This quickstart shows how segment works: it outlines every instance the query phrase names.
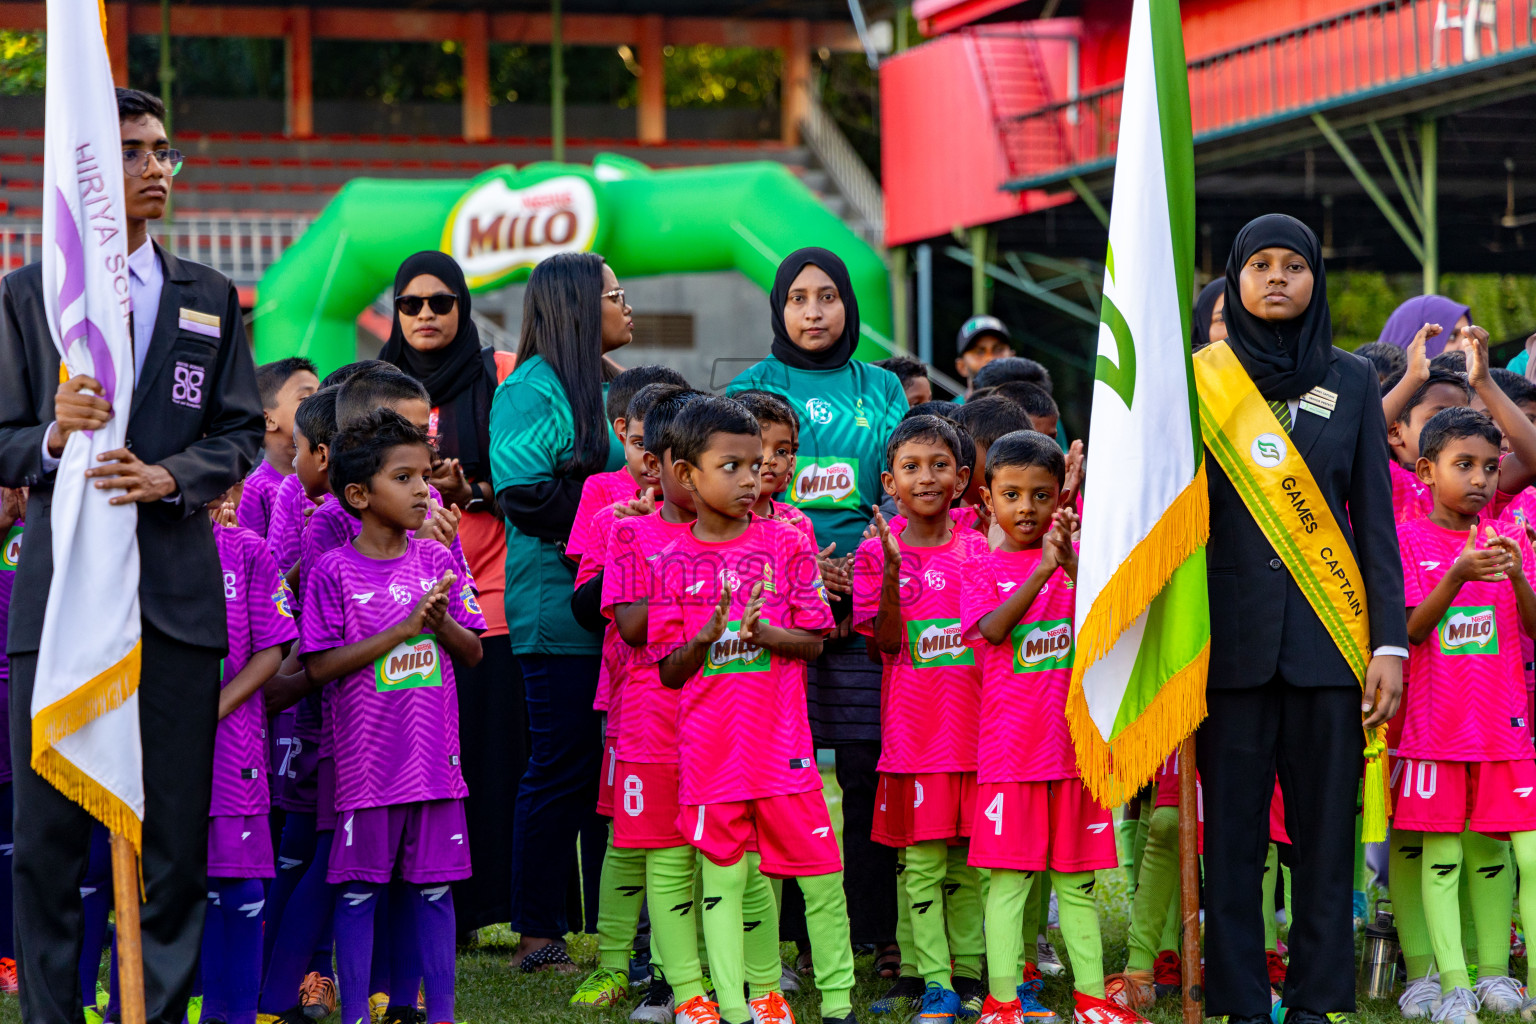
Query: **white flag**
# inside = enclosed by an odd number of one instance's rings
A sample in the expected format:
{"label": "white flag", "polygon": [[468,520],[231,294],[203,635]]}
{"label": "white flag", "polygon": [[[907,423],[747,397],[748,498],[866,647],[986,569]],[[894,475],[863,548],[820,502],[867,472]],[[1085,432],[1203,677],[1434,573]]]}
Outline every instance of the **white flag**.
{"label": "white flag", "polygon": [[117,103],[106,47],[102,10],[96,0],[47,0],[47,64],[42,279],[49,331],[62,359],[61,378],[84,373],[100,381],[115,415],[102,430],[70,435],[57,470],[51,510],[53,570],[41,640],[32,703],[32,767],[62,792],[139,849],[144,800],[137,692],[140,660],[139,555],[136,537],[137,505],[109,505],[108,493],[89,486],[84,474],[100,453],[124,447],[134,380],[134,362],[128,326],[129,301],[124,184]]}

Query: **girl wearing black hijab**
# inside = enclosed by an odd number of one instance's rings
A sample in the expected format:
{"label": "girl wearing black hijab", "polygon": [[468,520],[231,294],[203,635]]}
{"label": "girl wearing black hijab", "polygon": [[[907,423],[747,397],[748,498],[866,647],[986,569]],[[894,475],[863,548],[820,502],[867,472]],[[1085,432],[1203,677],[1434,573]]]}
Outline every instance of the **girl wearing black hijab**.
{"label": "girl wearing black hijab", "polygon": [[1372,652],[1364,689],[1215,458],[1206,459],[1212,517],[1207,553],[1211,640],[1206,719],[1197,735],[1197,759],[1204,793],[1207,929],[1206,1014],[1228,1016],[1230,1024],[1260,1024],[1269,1019],[1270,999],[1260,899],[1268,834],[1268,810],[1278,771],[1292,847],[1296,920],[1307,926],[1292,932],[1284,999],[1288,1024],[1326,1024],[1326,1013],[1354,1011],[1352,902],[1356,800],[1362,772],[1363,725],[1375,726],[1396,712],[1407,645],[1404,594],[1388,474],[1386,436],[1377,376],[1369,362],[1333,347],[1321,247],[1312,231],[1290,216],[1268,215],[1249,223],[1237,236],[1227,267],[1224,294],[1226,343],[1280,422],[1285,442],[1303,458],[1360,563]]}
{"label": "girl wearing black hijab", "polygon": [[[886,441],[908,408],[904,390],[895,374],[853,357],[860,335],[858,305],[843,261],[826,249],[811,247],[792,252],[779,266],[770,298],[771,355],[733,379],[726,394],[759,389],[784,396],[797,413],[800,423],[796,476],[784,498],[807,514],[827,556],[850,561],[869,522],[869,508],[881,500]],[[895,944],[894,850],[871,842],[879,750],[880,667],[869,660],[861,637],[848,635],[851,606],[846,589],[831,595],[839,628],[810,669],[808,696],[812,732],[816,745],[836,748],[838,777],[844,793],[846,889],[854,943]],[[783,935],[794,939],[794,927],[787,919]]]}
{"label": "girl wearing black hijab", "polygon": [[1196,352],[1215,341],[1226,340],[1227,333],[1223,317],[1224,313],[1225,278],[1217,278],[1205,285],[1198,295],[1192,311],[1192,350]]}
{"label": "girl wearing black hijab", "polygon": [[458,531],[488,627],[482,638],[484,657],[476,668],[454,667],[459,684],[461,764],[467,788],[466,815],[475,868],[474,877],[454,886],[460,934],[511,918],[512,813],[518,782],[528,758],[522,679],[509,642],[503,598],[506,542],[490,483],[489,422],[491,400],[499,379],[511,371],[515,357],[483,348],[471,312],[471,297],[459,264],[445,253],[425,250],[403,261],[394,280],[395,308],[390,337],[379,357],[421,381],[429,392],[438,451],[431,480],[446,504],[457,504],[463,513]]}

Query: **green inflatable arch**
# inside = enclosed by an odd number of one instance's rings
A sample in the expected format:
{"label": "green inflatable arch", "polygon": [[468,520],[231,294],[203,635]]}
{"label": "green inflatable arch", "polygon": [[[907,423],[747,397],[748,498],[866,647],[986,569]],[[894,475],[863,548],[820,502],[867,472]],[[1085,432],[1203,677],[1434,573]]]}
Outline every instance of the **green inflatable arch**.
{"label": "green inflatable arch", "polygon": [[[355,359],[355,318],[391,284],[399,262],[415,251],[438,248],[457,257],[474,292],[489,291],[526,278],[535,263],[559,251],[595,251],[603,254],[620,278],[735,269],[768,291],[781,258],[804,245],[824,246],[844,258],[859,299],[862,328],[858,356],[881,359],[890,352],[891,309],[887,270],[878,254],[830,211],[781,163],[757,162],[656,171],[628,158],[602,153],[588,166],[543,162],[522,168],[494,167],[468,182],[460,180],[405,181],[361,178],[346,184],[313,224],[264,275],[258,287],[255,314],[255,347],[258,363],[297,354],[314,359],[322,374]],[[766,318],[743,329],[763,336],[766,353]]]}

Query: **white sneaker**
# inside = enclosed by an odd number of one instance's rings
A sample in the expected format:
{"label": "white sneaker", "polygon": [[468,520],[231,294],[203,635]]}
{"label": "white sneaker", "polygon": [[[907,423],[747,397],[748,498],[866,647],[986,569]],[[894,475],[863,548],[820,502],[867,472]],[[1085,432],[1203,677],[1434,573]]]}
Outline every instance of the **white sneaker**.
{"label": "white sneaker", "polygon": [[1442,996],[1441,1002],[1432,1019],[1437,1024],[1480,1024],[1476,1012],[1479,1007],[1477,996],[1471,988],[1457,987],[1449,994]]}
{"label": "white sneaker", "polygon": [[631,1012],[628,1019],[639,1024],[674,1024],[676,1018],[674,994],[669,984],[659,975],[654,975],[642,999]]}
{"label": "white sneaker", "polygon": [[1432,973],[1424,977],[1408,982],[1398,1001],[1401,1014],[1406,1019],[1432,1017],[1439,1008],[1441,988],[1438,973]]}
{"label": "white sneaker", "polygon": [[1526,990],[1509,976],[1488,976],[1479,978],[1475,986],[1475,993],[1481,1007],[1498,1014],[1512,1014],[1520,1011],[1525,1001]]}
{"label": "white sneaker", "polygon": [[796,1024],[792,1011],[780,992],[771,992],[750,1001],[748,1005],[752,1016],[752,1024]]}
{"label": "white sneaker", "polygon": [[796,971],[789,964],[781,964],[780,991],[786,994],[798,993],[801,988]]}
{"label": "white sneaker", "polygon": [[1042,974],[1053,977],[1060,976],[1065,972],[1065,968],[1052,944],[1047,939],[1045,935],[1037,935],[1037,966]]}

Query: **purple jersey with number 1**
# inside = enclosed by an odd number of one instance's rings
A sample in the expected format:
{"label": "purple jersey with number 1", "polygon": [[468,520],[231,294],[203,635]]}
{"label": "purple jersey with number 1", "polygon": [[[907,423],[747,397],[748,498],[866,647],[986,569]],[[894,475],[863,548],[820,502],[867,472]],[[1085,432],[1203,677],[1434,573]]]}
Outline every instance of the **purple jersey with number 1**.
{"label": "purple jersey with number 1", "polygon": [[[222,686],[233,680],[256,652],[291,642],[298,637],[287,588],[261,538],[245,528],[215,527],[214,534],[221,561],[228,627],[229,652],[223,661]],[[262,815],[270,810],[264,708],[258,692],[219,722],[215,738],[210,815]]]}
{"label": "purple jersey with number 1", "polygon": [[[8,614],[14,578],[19,563],[24,525],[23,521],[18,521],[0,537],[3,544],[0,548],[0,638],[4,637],[4,631],[8,623]],[[0,641],[0,730],[0,765],[0,784],[6,784],[12,781],[12,768],[10,754],[8,704],[8,661],[4,651],[4,643]]]}
{"label": "purple jersey with number 1", "polygon": [[[431,634],[422,633],[402,641],[375,661],[333,683],[328,725],[339,741],[335,744],[336,811],[465,797],[467,793],[460,767],[458,708],[451,662]],[[396,559],[371,559],[347,543],[326,554],[306,573],[300,652],[305,655],[358,643],[388,630],[408,618],[423,594],[456,565],[450,552],[437,542],[408,538],[405,554]],[[486,629],[470,584],[457,581],[448,603],[448,615],[466,628],[477,631]]]}

